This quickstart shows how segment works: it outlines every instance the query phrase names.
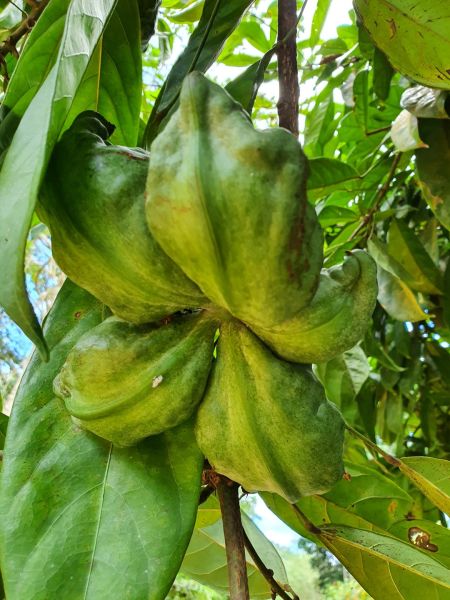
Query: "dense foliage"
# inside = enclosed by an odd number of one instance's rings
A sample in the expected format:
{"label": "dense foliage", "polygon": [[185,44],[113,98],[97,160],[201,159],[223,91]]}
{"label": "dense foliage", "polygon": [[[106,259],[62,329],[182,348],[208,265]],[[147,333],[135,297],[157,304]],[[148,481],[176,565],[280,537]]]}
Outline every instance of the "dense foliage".
{"label": "dense foliage", "polygon": [[[198,505],[204,454],[221,464],[222,453],[233,454],[232,477],[258,491],[269,508],[302,537],[333,554],[375,600],[449,598],[450,535],[446,527],[450,510],[450,107],[450,39],[443,2],[358,0],[331,40],[323,35],[327,15],[339,2],[312,0],[298,23],[297,48],[300,82],[300,139],[308,162],[306,182],[309,232],[317,221],[323,231],[323,247],[311,233],[305,253],[317,271],[323,266],[317,297],[312,279],[295,290],[279,277],[278,305],[270,303],[272,260],[290,246],[265,232],[266,256],[249,234],[265,224],[263,217],[217,268],[202,233],[195,244],[183,238],[186,213],[192,214],[192,198],[179,193],[195,169],[206,179],[214,169],[214,146],[202,147],[207,165],[184,149],[193,147],[178,109],[182,82],[191,71],[209,72],[247,112],[256,127],[276,127],[277,33],[278,2],[242,0],[122,0],[53,0],[17,3],[0,1],[0,62],[4,91],[0,116],[0,304],[37,347],[17,393],[7,435],[2,478],[1,558],[7,596],[10,600],[68,598],[164,598],[177,573],[223,593],[228,585],[221,514],[217,499],[205,485]],[[249,420],[241,448],[231,434],[243,425],[231,411],[212,432],[208,425],[224,404],[227,381],[249,382],[236,405],[284,394],[297,386],[299,367],[277,359],[283,367],[273,367],[273,354],[254,335],[231,324],[223,328],[228,362],[214,372],[204,414],[199,452],[189,419],[194,407],[178,420],[173,415],[160,427],[166,401],[163,395],[158,410],[133,439],[136,422],[147,411],[133,366],[146,371],[149,361],[141,347],[127,358],[120,343],[130,330],[101,304],[109,288],[119,292],[109,307],[121,317],[140,323],[162,316],[149,305],[147,291],[157,280],[164,296],[166,279],[179,282],[178,299],[169,312],[202,304],[204,297],[185,272],[212,301],[247,323],[272,350],[288,361],[310,363],[325,392],[323,406],[335,403],[346,422],[343,477],[329,490],[340,469],[340,449],[301,461],[301,449],[289,435],[289,414],[282,417],[285,435],[268,436]],[[54,396],[53,381],[65,363],[59,395],[81,375],[80,355],[86,335],[99,340],[107,328],[113,330],[124,367],[113,390],[114,412],[131,395],[136,411],[122,421],[87,418],[102,438],[130,442],[160,432],[131,448],[118,447],[75,426],[63,402]],[[144,209],[116,218],[105,212],[94,182],[80,187],[84,164],[76,152],[88,153],[102,151],[99,167],[107,186],[119,164],[132,163],[141,198],[150,151],[150,187],[161,203],[148,209],[147,219],[164,252],[145,239],[146,228],[130,243],[125,233],[145,220]],[[50,226],[56,259],[76,284],[66,281],[41,331],[37,298],[42,290],[39,266],[49,261],[41,218]],[[193,315],[182,315],[163,332],[150,328],[144,335],[164,337],[164,359],[192,370],[204,387],[209,368],[197,371],[191,347],[177,352],[169,331],[187,328],[186,339],[201,327]],[[281,557],[248,516],[241,514],[246,537],[282,587],[289,583]],[[231,108],[211,127],[206,108],[198,113],[203,127],[234,150],[256,135],[251,124],[243,120],[238,133],[227,121]],[[247,566],[251,598],[270,598],[270,585],[249,554]],[[103,126],[94,137],[71,138],[84,111],[96,111]],[[261,476],[260,453],[268,448],[277,462],[269,488],[252,478]],[[1,344],[2,359],[13,370],[22,357],[17,341],[10,335]],[[316,467],[318,478],[334,459],[339,462],[326,486],[302,487]],[[70,221],[60,218],[68,206],[58,198],[64,185],[69,198],[86,193]],[[365,261],[377,268],[378,300],[372,318],[371,278],[363,279]],[[222,185],[233,196],[235,186],[249,193],[252,168]],[[82,421],[86,413],[85,377],[70,411]],[[252,178],[258,198],[276,191],[288,197],[286,178],[274,189]],[[198,337],[211,361],[216,323]],[[242,304],[248,286],[257,286],[263,306]],[[107,256],[93,253],[99,231],[108,230]],[[108,383],[110,358],[84,367],[91,378],[101,365]],[[112,396],[100,378],[92,382],[98,398]],[[217,236],[227,236],[218,208],[213,210]],[[236,365],[239,343],[246,347],[246,371]],[[292,216],[281,214],[282,230],[288,240]],[[178,381],[196,408],[199,400],[182,379]],[[279,314],[289,309],[291,291],[299,304],[292,314]],[[290,142],[276,146],[281,165]],[[52,265],[46,276],[53,284],[61,277]],[[139,311],[131,316],[126,303],[137,299]],[[274,374],[261,386],[256,371]],[[164,212],[175,197],[180,212]],[[313,431],[309,414],[300,429]],[[0,426],[2,441],[8,418],[3,414]],[[291,472],[284,466],[286,439]],[[143,259],[151,256],[151,277]],[[157,144],[165,130],[170,141]],[[336,315],[331,326],[322,315]],[[264,264],[260,278],[251,274]],[[116,278],[122,268],[127,281]],[[304,277],[304,263],[296,275]]]}

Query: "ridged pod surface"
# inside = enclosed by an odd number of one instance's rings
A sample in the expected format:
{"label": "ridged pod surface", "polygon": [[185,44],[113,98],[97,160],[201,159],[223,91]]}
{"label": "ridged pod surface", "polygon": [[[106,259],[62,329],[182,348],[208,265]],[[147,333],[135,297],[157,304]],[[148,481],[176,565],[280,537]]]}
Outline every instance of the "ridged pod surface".
{"label": "ridged pod surface", "polygon": [[81,338],[71,351],[54,383],[55,393],[64,400],[69,413],[80,421],[81,426],[120,446],[131,446],[146,437],[163,432],[187,420],[193,413],[203,396],[212,361],[214,339],[217,323],[199,314],[173,317],[169,323],[141,326],[131,324],[116,317],[110,317]]}
{"label": "ridged pod surface", "polygon": [[226,309],[237,318],[253,326],[270,327],[291,317],[310,302],[317,288],[322,260],[322,235],[314,210],[306,200],[307,163],[299,142],[287,130],[276,128],[260,131],[255,129],[242,109],[224,90],[198,73],[191,73],[183,82],[179,108],[163,131],[153,142],[147,187],[147,218],[152,233],[165,251],[202,290],[212,302]]}
{"label": "ridged pod surface", "polygon": [[298,363],[317,363],[326,362],[354,346],[363,336],[371,321],[371,316],[375,307],[377,295],[376,263],[365,251],[355,250],[352,254],[346,257],[343,264],[321,272],[319,287],[311,303],[294,317],[270,329],[255,328],[255,332],[282,358]]}
{"label": "ridged pod surface", "polygon": [[238,482],[248,491],[267,491],[279,494],[290,502],[296,502],[301,496],[324,493],[340,479],[343,473],[342,453],[343,449],[344,423],[338,409],[326,400],[322,386],[314,377],[309,368],[280,360],[242,324],[230,321],[222,323],[217,356],[204,399],[197,413],[196,435],[199,446],[213,467],[219,472]]}
{"label": "ridged pod surface", "polygon": [[184,308],[197,307],[205,300],[197,287],[161,249],[152,237],[146,225],[144,193],[150,155],[142,150],[110,145],[106,140],[114,129],[100,114],[89,111],[80,115],[55,147],[40,195],[39,213],[51,232],[53,254],[60,267],[71,279],[110,307],[115,314],[131,322],[144,323],[160,318]]}

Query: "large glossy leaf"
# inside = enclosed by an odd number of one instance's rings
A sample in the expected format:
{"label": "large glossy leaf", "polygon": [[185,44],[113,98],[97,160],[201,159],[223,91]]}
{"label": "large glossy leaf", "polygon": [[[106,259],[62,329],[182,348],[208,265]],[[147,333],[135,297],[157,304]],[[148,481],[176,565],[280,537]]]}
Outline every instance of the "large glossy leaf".
{"label": "large glossy leaf", "polygon": [[52,0],[42,13],[27,39],[9,83],[0,110],[0,158],[9,145],[20,120],[29,104],[48,74],[55,60],[58,48],[64,29],[66,13],[70,0]]}
{"label": "large glossy leaf", "polygon": [[430,499],[432,503],[445,513],[450,514],[450,461],[431,457],[419,456],[402,458],[400,462],[399,468],[422,492],[426,496]]}
{"label": "large glossy leaf", "polygon": [[173,66],[162,88],[149,119],[144,136],[145,147],[149,148],[152,141],[156,136],[163,120],[176,103],[184,77],[193,70],[204,72],[211,66],[229,35],[234,30],[246,9],[252,4],[253,0],[229,0],[225,2],[218,0],[206,0],[200,21],[190,38],[188,44]]}
{"label": "large glossy leaf", "polygon": [[117,6],[109,21],[104,34],[100,39],[88,65],[73,102],[67,120],[68,126],[78,114],[86,110],[93,110],[98,112],[117,127],[111,137],[111,143],[124,145],[132,147],[137,145],[142,92],[142,69],[139,16],[136,0],[118,0]]}
{"label": "large glossy leaf", "polygon": [[57,600],[61,598],[159,600],[165,597],[178,570],[194,526],[203,460],[195,444],[191,427],[187,425],[147,440],[134,448],[120,449],[82,430],[71,420],[62,403],[53,396],[52,383],[67,353],[79,337],[102,319],[102,306],[84,291],[66,281],[47,321],[45,331],[52,352],[50,362],[45,363],[35,354],[25,374],[15,401],[5,448],[0,502],[1,510],[1,553],[3,573],[8,597],[38,600]]}
{"label": "large glossy leaf", "polygon": [[429,554],[397,539],[378,533],[350,527],[328,525],[323,528],[319,537],[327,547],[351,573],[375,600],[422,600],[426,598],[433,598],[437,600],[448,600],[450,596],[450,571]]}
{"label": "large glossy leaf", "polygon": [[417,174],[425,199],[438,219],[446,228],[450,230],[450,173],[448,167],[450,163],[450,120],[440,119],[419,119],[419,130],[421,138],[429,147],[416,151]]}
{"label": "large glossy leaf", "polygon": [[[14,320],[45,356],[46,350],[41,330],[26,293],[23,271],[24,254],[27,235],[37,197],[38,189],[54,145],[68,115],[73,98],[82,79],[90,58],[106,26],[107,21],[116,6],[116,0],[105,0],[100,3],[94,0],[72,0],[68,10],[66,24],[56,60],[40,89],[29,105],[18,127],[4,160],[0,176],[0,270],[4,279],[0,291],[0,303]],[[23,166],[18,178],[18,165]]]}
{"label": "large glossy leaf", "polygon": [[[181,571],[193,579],[218,591],[224,592],[228,591],[228,581],[227,562],[223,529],[219,506],[215,497],[210,497],[207,502],[199,507],[196,526],[189,546],[181,567]],[[277,551],[247,515],[242,512],[241,514],[244,528],[246,533],[263,562],[269,569],[273,570],[275,579],[282,585],[287,584],[287,576],[281,559]],[[252,598],[271,598],[271,592],[267,582],[255,566],[250,556],[246,554],[250,593]]]}
{"label": "large glossy leaf", "polygon": [[359,18],[377,46],[386,54],[390,62],[397,70],[418,82],[433,88],[450,89],[450,75],[448,71],[450,62],[450,38],[448,34],[448,6],[446,2],[435,1],[427,2],[417,2],[413,0],[385,0],[378,2],[367,0],[354,0],[354,6]]}
{"label": "large glossy leaf", "polygon": [[393,219],[390,225],[387,249],[390,255],[394,257],[404,268],[410,276],[408,283],[412,289],[425,293],[434,294],[441,294],[443,285],[441,273],[434,263],[418,236],[407,226],[405,222],[397,219]]}

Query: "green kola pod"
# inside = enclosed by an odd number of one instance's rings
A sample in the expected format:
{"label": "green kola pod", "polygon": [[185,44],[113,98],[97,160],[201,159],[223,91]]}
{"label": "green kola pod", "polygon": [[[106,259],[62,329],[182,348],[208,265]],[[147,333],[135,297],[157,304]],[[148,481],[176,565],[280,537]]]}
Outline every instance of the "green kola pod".
{"label": "green kola pod", "polygon": [[287,130],[276,128],[260,131],[255,129],[243,109],[221,88],[198,73],[193,73],[185,78],[181,91],[179,108],[153,143],[147,186],[146,210],[149,226],[155,238],[165,251],[202,290],[209,299],[246,323],[266,328],[290,318],[310,302],[317,288],[322,261],[322,235],[315,213],[306,198],[307,161],[296,138]]}
{"label": "green kola pod", "polygon": [[184,308],[200,306],[205,300],[200,291],[162,250],[152,237],[145,222],[145,184],[150,156],[143,150],[110,145],[107,140],[114,127],[96,112],[88,111],[79,116],[55,147],[40,194],[39,213],[51,232],[53,253],[58,264],[71,279],[110,307],[117,316],[136,323],[143,323],[158,319]]}
{"label": "green kola pod", "polygon": [[63,399],[70,414],[79,420],[81,426],[120,446],[130,446],[149,436],[163,432],[183,422],[189,418],[202,398],[210,370],[213,353],[214,339],[217,323],[201,314],[190,314],[174,317],[167,323],[148,325],[135,325],[115,317],[110,317],[81,338],[71,351],[54,383],[55,394]]}
{"label": "green kola pod", "polygon": [[337,408],[325,399],[324,390],[309,368],[280,360],[241,323],[228,321],[222,324],[219,337],[217,359],[214,364],[205,396],[198,410],[195,431],[199,447],[216,470],[238,482],[248,491],[267,491],[277,493],[290,502],[297,502],[301,496],[324,493],[340,479],[343,473],[343,452],[344,422]]}
{"label": "green kola pod", "polygon": [[294,317],[272,328],[254,328],[256,333],[275,352],[284,359],[298,363],[317,363],[326,362],[354,346],[364,335],[371,322],[371,317],[376,304],[377,290],[376,265],[372,258],[365,251],[357,250],[346,257],[343,264],[321,272],[319,287],[310,305],[303,309]]}

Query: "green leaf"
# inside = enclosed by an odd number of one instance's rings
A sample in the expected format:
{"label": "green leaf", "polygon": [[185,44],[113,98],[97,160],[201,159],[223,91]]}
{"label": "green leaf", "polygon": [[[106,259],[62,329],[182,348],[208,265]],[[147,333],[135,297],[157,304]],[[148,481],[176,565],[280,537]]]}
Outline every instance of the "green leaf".
{"label": "green leaf", "polygon": [[405,371],[406,368],[401,366],[396,363],[393,359],[385,350],[379,341],[375,338],[373,330],[366,334],[364,343],[365,349],[369,356],[376,358],[379,363],[383,366],[392,371],[399,373]]}
{"label": "green leaf", "polygon": [[[368,250],[377,263],[378,295],[378,299],[380,303],[386,311],[392,318],[402,321],[409,321],[413,322],[425,319],[429,316],[421,308],[413,292],[403,280],[408,279],[408,275],[400,264],[393,257],[389,255],[381,242],[374,238],[368,241]],[[402,280],[398,275],[402,275]]]}
{"label": "green leaf", "polygon": [[[101,598],[144,600],[165,598],[179,567],[193,529],[197,508],[203,459],[195,443],[191,425],[187,424],[146,440],[134,448],[120,449],[80,429],[72,420],[61,402],[54,397],[52,383],[70,349],[81,335],[102,320],[102,306],[84,291],[67,281],[59,295],[46,322],[46,336],[52,352],[50,362],[45,363],[35,354],[25,374],[15,401],[5,448],[0,501],[2,516],[0,538],[4,582],[9,597],[39,600],[81,597],[94,600]],[[44,578],[42,565],[46,565]]]}
{"label": "green leaf", "polygon": [[399,466],[400,471],[414,483],[429,500],[444,513],[450,514],[450,461],[431,457],[419,456],[401,458]]}
{"label": "green leaf", "polygon": [[427,553],[389,536],[374,532],[357,529],[352,527],[327,525],[321,529],[320,538],[326,546],[375,600],[421,600],[432,597],[438,600],[447,600],[450,596],[450,571]]}
{"label": "green leaf", "polygon": [[450,260],[448,260],[447,263],[444,275],[444,281],[443,310],[443,315],[444,325],[450,330]]}
{"label": "green leaf", "polygon": [[[324,523],[336,522],[369,530],[373,529],[378,530],[375,526],[358,515],[347,510],[327,500],[322,496],[310,496],[302,499],[297,505],[312,523]],[[261,493],[260,495],[269,509],[290,528],[297,533],[323,547],[323,545],[317,535],[310,530],[306,528],[304,524],[294,512],[293,506],[280,496],[276,494],[266,493]]]}
{"label": "green leaf", "polygon": [[[211,497],[199,507],[197,522],[200,527],[195,529],[189,546],[181,567],[182,572],[193,579],[218,591],[224,592],[228,591],[228,572],[222,521],[217,498]],[[246,533],[265,565],[273,571],[275,579],[282,585],[287,583],[287,576],[281,559],[277,551],[246,514],[241,512],[243,526]],[[270,589],[267,582],[256,567],[247,553],[246,558],[250,592],[252,598],[270,598]]]}
{"label": "green leaf", "polygon": [[3,450],[7,432],[7,430],[9,419],[7,415],[3,413],[0,413],[0,450]]}
{"label": "green leaf", "polygon": [[252,2],[252,0],[228,0],[224,2],[217,0],[206,0],[201,18],[186,47],[173,66],[156,101],[145,130],[144,143],[148,149],[160,128],[162,122],[176,103],[184,77],[193,70],[206,72],[218,55],[226,40],[238,24],[244,12]]}
{"label": "green leaf", "polygon": [[[52,150],[69,112],[71,103],[81,81],[90,58],[111,14],[115,7],[116,0],[106,0],[100,5],[93,0],[72,0],[68,11],[63,37],[55,63],[38,92],[29,105],[18,127],[4,160],[0,176],[0,267],[4,280],[0,293],[0,303],[9,315],[36,345],[42,354],[46,356],[46,347],[39,324],[27,296],[23,273],[23,267],[26,239],[37,197],[38,189]],[[19,165],[27,165],[21,171],[19,178],[17,175]]]}
{"label": "green leaf", "polygon": [[332,125],[334,117],[334,105],[332,96],[330,95],[324,100],[316,104],[312,111],[308,112],[305,122],[304,137],[304,150],[306,155],[310,158],[316,157],[324,154],[323,148],[325,143],[333,136],[334,132]]}
{"label": "green leaf", "polygon": [[430,555],[450,569],[450,531],[446,528],[431,521],[427,520],[409,520],[400,521],[391,526],[388,532],[401,540],[432,554]]}
{"label": "green leaf", "polygon": [[378,266],[377,276],[379,289],[378,298],[379,302],[391,317],[400,321],[407,321],[416,322],[426,319],[430,316],[425,313],[420,306],[414,294],[408,286],[400,279],[391,273]]}
{"label": "green leaf", "polygon": [[358,215],[352,210],[348,208],[339,206],[331,205],[326,205],[320,212],[318,215],[319,221],[322,227],[325,228],[329,226],[343,225],[358,220]]}
{"label": "green leaf", "polygon": [[375,93],[380,100],[386,100],[389,94],[391,82],[394,72],[393,68],[387,59],[384,53],[377,48],[375,48],[373,60],[373,89]]}
{"label": "green leaf", "polygon": [[117,127],[111,137],[111,143],[132,147],[137,146],[142,93],[142,62],[141,57],[139,15],[136,0],[118,0],[117,6],[108,22],[106,29],[99,41],[85,72],[65,122],[70,125],[77,115],[86,110],[93,110],[98,112]]}
{"label": "green leaf", "polygon": [[337,191],[355,192],[360,186],[361,178],[355,168],[339,160],[330,158],[318,157],[309,160],[310,174],[307,181],[308,197],[312,200],[316,200]]}
{"label": "green leaf", "polygon": [[357,74],[353,83],[354,105],[354,112],[356,120],[365,134],[368,130],[369,110],[369,70],[363,70]]}
{"label": "green leaf", "polygon": [[355,347],[330,361],[316,366],[316,373],[324,386],[326,393],[328,399],[332,401],[339,407],[345,418],[353,422],[357,414],[358,409],[357,405],[354,401],[362,386],[369,376],[370,369],[366,355],[360,346]]}
{"label": "green leaf", "polygon": [[261,26],[255,21],[243,21],[239,27],[239,31],[243,38],[247,40],[253,47],[261,52],[265,53],[271,50],[271,46],[270,42],[266,37]]}
{"label": "green leaf", "polygon": [[425,199],[437,218],[450,231],[450,173],[448,167],[450,163],[450,120],[442,119],[419,119],[419,130],[421,138],[428,147],[416,151],[416,161],[418,178]]}
{"label": "green leaf", "polygon": [[[412,0],[385,0],[381,2],[372,2],[365,0],[354,0],[354,6],[359,19],[370,34],[374,42],[385,54],[394,68],[416,81],[430,87],[450,89],[450,75],[448,71],[450,62],[450,38],[448,34],[448,5],[444,2],[416,2]],[[416,51],[420,44],[420,52]]]}
{"label": "green leaf", "polygon": [[393,219],[390,224],[387,249],[390,255],[394,257],[400,263],[410,276],[408,283],[412,289],[423,293],[436,294],[442,294],[442,275],[423,245],[419,237],[407,226],[405,222],[397,219]]}
{"label": "green leaf", "polygon": [[431,359],[439,372],[441,379],[443,383],[450,387],[450,353],[448,349],[443,347],[439,342],[432,340],[434,341],[426,343],[426,348]]}
{"label": "green leaf", "polygon": [[[389,478],[370,468],[348,463],[346,463],[346,470],[349,476],[336,484],[331,491],[322,496],[311,496],[303,498],[296,504],[312,523],[319,526],[331,523],[338,523],[369,530],[382,531],[401,519],[412,510],[413,501],[409,494]],[[318,538],[307,531],[290,504],[277,495],[264,493],[260,495],[271,510],[290,527],[301,535],[308,537],[317,541]]]}
{"label": "green leaf", "polygon": [[274,50],[270,50],[258,61],[251,65],[242,73],[236,78],[227,84],[225,88],[237,101],[241,103],[244,109],[251,115],[253,107],[259,88],[263,82],[265,72],[274,54]]}
{"label": "green leaf", "polygon": [[0,111],[0,159],[10,144],[22,116],[52,67],[64,29],[66,14],[70,0],[53,0],[46,7],[33,28],[20,54],[19,59],[12,75],[5,94]]}
{"label": "green leaf", "polygon": [[309,41],[310,46],[313,47],[318,43],[331,3],[332,0],[318,0],[316,8],[313,16]]}
{"label": "green leaf", "polygon": [[168,14],[167,17],[169,20],[175,23],[192,23],[196,22],[200,19],[204,6],[204,0],[198,0],[192,3],[186,8],[176,12]]}

